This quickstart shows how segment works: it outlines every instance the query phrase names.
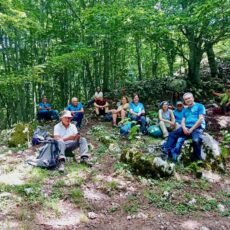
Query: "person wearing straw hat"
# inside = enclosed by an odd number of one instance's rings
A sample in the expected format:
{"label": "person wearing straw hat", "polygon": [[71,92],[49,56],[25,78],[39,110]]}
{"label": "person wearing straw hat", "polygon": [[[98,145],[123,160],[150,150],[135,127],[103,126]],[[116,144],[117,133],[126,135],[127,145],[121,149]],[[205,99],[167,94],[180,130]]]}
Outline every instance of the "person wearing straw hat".
{"label": "person wearing straw hat", "polygon": [[66,149],[68,151],[72,151],[79,147],[80,149],[80,154],[81,158],[80,162],[86,164],[90,166],[89,162],[88,161],[89,157],[88,150],[88,146],[86,138],[80,136],[76,127],[74,124],[70,124],[73,117],[71,113],[71,111],[66,110],[62,112],[61,117],[61,122],[55,125],[54,130],[54,139],[58,142],[59,152],[60,150],[59,157],[59,170],[60,172],[64,172],[65,153]]}

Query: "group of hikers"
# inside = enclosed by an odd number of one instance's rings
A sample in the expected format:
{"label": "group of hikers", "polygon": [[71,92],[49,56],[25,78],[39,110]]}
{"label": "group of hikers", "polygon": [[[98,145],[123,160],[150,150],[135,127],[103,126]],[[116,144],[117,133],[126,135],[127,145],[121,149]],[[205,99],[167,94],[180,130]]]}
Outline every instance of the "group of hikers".
{"label": "group of hikers", "polygon": [[[195,101],[193,94],[189,92],[184,94],[182,98],[181,98],[179,93],[175,92],[173,95],[171,102],[165,101],[161,101],[158,113],[159,126],[162,132],[165,141],[162,147],[163,154],[174,161],[177,161],[182,146],[185,140],[191,138],[192,140],[194,152],[194,160],[202,160],[201,151],[202,139],[202,135],[205,128],[205,119],[204,119],[206,112],[204,105]],[[58,159],[59,161],[59,171],[64,173],[65,153],[67,151],[72,151],[79,147],[81,159],[80,162],[92,166],[89,160],[88,147],[87,140],[80,135],[78,130],[81,126],[82,120],[84,116],[84,108],[82,103],[75,97],[73,97],[70,103],[61,114],[59,123],[54,126],[54,139],[58,143],[59,153]],[[97,116],[111,115],[112,123],[114,127],[118,126],[118,117],[121,121],[119,123],[122,125],[126,117],[140,125],[140,130],[144,135],[148,133],[147,129],[148,123],[145,114],[145,107],[139,100],[139,94],[134,94],[131,101],[123,92],[121,100],[117,105],[117,108],[109,110],[109,103],[104,97],[100,87],[97,87],[94,97],[88,102],[88,106],[94,106],[94,111]],[[45,96],[39,106],[38,119],[58,119],[58,111],[52,109],[52,105],[47,102],[47,98]],[[215,92],[213,94],[221,98],[221,109],[223,109],[223,113],[228,114],[230,110],[230,88],[223,95]]]}

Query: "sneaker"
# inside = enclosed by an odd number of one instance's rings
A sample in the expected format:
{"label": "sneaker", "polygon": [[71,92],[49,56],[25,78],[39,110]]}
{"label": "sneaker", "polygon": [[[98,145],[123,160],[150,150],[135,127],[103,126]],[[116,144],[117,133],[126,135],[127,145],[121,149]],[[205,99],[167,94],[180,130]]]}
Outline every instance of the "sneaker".
{"label": "sneaker", "polygon": [[62,173],[64,173],[64,161],[60,161],[58,168],[58,171]]}
{"label": "sneaker", "polygon": [[80,162],[82,164],[84,164],[90,167],[94,166],[93,165],[89,160],[89,158],[87,157],[81,157]]}

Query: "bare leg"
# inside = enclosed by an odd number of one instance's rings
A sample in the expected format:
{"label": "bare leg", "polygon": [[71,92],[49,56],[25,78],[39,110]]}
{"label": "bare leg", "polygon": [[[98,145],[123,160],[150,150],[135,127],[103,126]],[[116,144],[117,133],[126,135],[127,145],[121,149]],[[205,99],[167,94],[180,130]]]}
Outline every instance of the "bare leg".
{"label": "bare leg", "polygon": [[99,108],[95,107],[95,111],[98,116],[99,114]]}
{"label": "bare leg", "polygon": [[108,113],[109,109],[108,105],[106,108],[105,106],[105,113]]}
{"label": "bare leg", "polygon": [[114,126],[117,122],[117,113],[112,113],[113,122]]}
{"label": "bare leg", "polygon": [[122,109],[121,112],[121,121],[123,121],[126,115],[126,111]]}

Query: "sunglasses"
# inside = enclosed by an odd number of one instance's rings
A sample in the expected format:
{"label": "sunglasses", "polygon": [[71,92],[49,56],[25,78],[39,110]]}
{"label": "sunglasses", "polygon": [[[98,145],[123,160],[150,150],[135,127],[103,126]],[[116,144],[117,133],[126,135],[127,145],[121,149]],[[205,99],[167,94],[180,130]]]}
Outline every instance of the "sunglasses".
{"label": "sunglasses", "polygon": [[182,107],[183,105],[182,104],[178,104],[177,107]]}

